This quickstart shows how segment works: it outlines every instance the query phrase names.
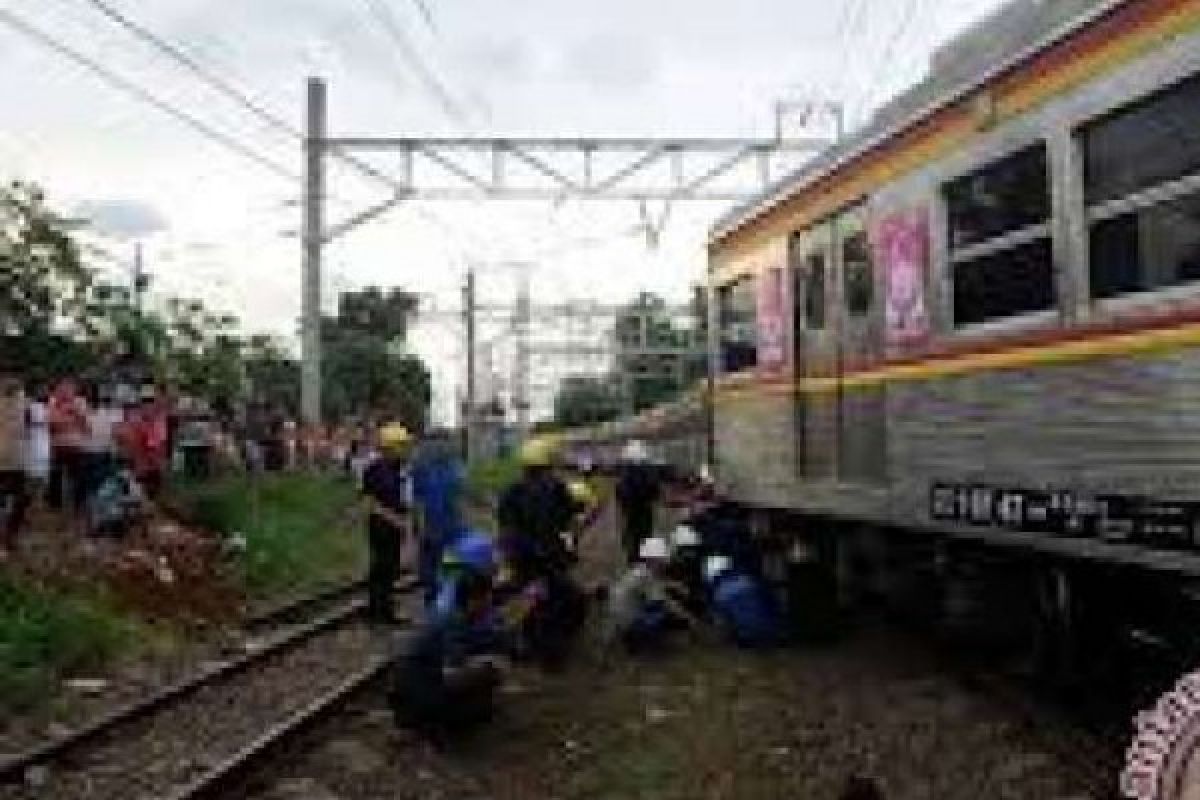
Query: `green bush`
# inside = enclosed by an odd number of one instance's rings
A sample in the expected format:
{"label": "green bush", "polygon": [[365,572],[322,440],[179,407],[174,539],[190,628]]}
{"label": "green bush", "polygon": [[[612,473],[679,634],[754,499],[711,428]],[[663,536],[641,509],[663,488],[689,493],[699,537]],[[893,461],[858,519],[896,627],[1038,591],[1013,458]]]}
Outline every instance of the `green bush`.
{"label": "green bush", "polygon": [[132,620],[119,614],[101,596],[47,589],[23,582],[12,576],[0,576],[0,708],[17,709],[32,706],[45,697],[55,682],[65,675],[98,667],[120,650],[136,641],[139,628]]}
{"label": "green bush", "polygon": [[514,457],[507,457],[476,462],[469,467],[467,475],[468,491],[474,501],[487,503],[493,501],[500,492],[519,477],[521,469],[518,459]]}
{"label": "green bush", "polygon": [[348,513],[358,496],[354,484],[345,478],[310,474],[265,475],[252,480],[242,476],[179,488],[173,499],[176,507],[189,523],[229,536],[238,534],[245,539],[244,549],[234,551],[234,562],[249,593],[259,598],[297,591],[346,577],[361,570],[365,555],[363,534],[352,523],[355,516]]}

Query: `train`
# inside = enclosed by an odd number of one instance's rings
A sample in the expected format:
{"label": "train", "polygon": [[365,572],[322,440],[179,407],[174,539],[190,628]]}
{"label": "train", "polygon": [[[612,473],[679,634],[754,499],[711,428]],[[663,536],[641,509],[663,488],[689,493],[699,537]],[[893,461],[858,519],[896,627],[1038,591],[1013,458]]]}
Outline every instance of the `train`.
{"label": "train", "polygon": [[710,464],[722,494],[739,504],[754,531],[794,558],[813,559],[831,571],[842,606],[882,602],[1051,681],[1069,683],[1132,674],[1151,692],[1200,659],[1200,0],[1012,0],[934,53],[927,77],[883,106],[861,129],[717,221],[708,240],[710,381],[677,407],[579,435],[611,450],[623,438],[647,438],[680,467]]}

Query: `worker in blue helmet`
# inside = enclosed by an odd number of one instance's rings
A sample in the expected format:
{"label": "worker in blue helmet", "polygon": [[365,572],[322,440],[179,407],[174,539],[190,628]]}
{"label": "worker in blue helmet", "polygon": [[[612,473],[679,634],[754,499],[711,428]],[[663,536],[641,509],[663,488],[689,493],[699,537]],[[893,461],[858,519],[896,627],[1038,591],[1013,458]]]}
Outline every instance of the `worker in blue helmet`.
{"label": "worker in blue helmet", "polygon": [[462,533],[446,546],[435,599],[421,627],[400,642],[391,695],[392,706],[398,724],[418,730],[436,741],[487,721],[492,717],[495,691],[507,666],[508,638],[493,609],[493,582],[497,561],[495,545],[487,534],[471,531]]}
{"label": "worker in blue helmet", "polygon": [[705,562],[704,577],[709,589],[711,613],[719,628],[738,646],[750,648],[769,647],[780,643],[782,636],[782,624],[776,603],[765,583],[747,571],[737,568],[732,558],[724,555],[712,555]]}

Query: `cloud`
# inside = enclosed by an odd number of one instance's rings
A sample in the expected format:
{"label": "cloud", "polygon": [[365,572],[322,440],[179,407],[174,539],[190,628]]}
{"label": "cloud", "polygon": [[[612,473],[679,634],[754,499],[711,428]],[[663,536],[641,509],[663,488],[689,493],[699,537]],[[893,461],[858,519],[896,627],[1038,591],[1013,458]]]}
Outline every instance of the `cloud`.
{"label": "cloud", "polygon": [[572,49],[565,54],[564,66],[568,75],[594,88],[625,91],[641,88],[653,82],[658,73],[660,64],[653,52],[637,39],[614,33],[602,33],[593,35],[578,41]]}
{"label": "cloud", "polygon": [[526,44],[516,38],[501,39],[493,36],[483,39],[478,39],[463,50],[463,57],[475,72],[493,82],[520,81],[529,78],[535,67],[535,55]]}
{"label": "cloud", "polygon": [[167,222],[164,216],[152,205],[132,199],[102,199],[81,202],[75,209],[75,215],[89,221],[93,229],[100,233],[121,238],[139,238],[161,232],[167,228]]}

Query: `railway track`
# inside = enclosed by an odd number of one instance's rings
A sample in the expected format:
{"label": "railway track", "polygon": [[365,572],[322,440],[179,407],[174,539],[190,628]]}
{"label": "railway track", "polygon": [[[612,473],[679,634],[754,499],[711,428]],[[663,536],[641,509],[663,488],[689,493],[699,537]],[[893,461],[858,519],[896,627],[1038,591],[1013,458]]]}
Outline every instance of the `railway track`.
{"label": "railway track", "polygon": [[[943,659],[942,665],[953,679],[967,691],[984,697],[1007,710],[1029,734],[1036,737],[1044,747],[1086,783],[1087,797],[1097,800],[1120,800],[1116,784],[1125,742],[1119,739],[1114,731],[1101,731],[1085,728],[1071,714],[1037,699],[1032,689],[997,671],[975,665],[965,666],[960,659]],[[1043,731],[1043,724],[1048,718],[1056,721],[1051,734]]]}
{"label": "railway track", "polygon": [[185,786],[179,788],[168,796],[169,800],[206,800],[223,797],[242,782],[246,776],[295,738],[336,713],[353,698],[384,678],[389,661],[385,658],[375,658],[360,670],[305,707],[300,709],[237,752]]}
{"label": "railway track", "polygon": [[[213,789],[238,773],[238,764],[270,751],[273,743],[337,707],[340,698],[350,696],[382,673],[384,662],[378,653],[379,642],[360,621],[365,604],[357,581],[279,607],[249,620],[248,629],[260,634],[249,641],[245,654],[213,663],[151,695],[115,709],[60,738],[0,762],[0,799],[61,798],[213,797]],[[397,588],[409,595],[416,583],[409,581]]]}

